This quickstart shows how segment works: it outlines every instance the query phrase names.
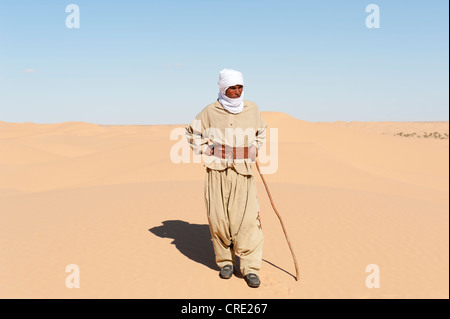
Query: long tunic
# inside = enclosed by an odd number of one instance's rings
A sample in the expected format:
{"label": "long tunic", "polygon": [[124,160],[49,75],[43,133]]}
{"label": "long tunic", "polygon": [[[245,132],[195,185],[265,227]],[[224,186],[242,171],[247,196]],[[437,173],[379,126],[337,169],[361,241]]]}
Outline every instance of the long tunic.
{"label": "long tunic", "polygon": [[[235,253],[240,257],[240,270],[244,276],[251,273],[258,274],[261,266],[264,239],[259,214],[259,206],[254,178],[251,166],[252,160],[247,158],[243,159],[223,158],[215,156],[203,156],[207,171],[205,182],[205,201],[213,246],[217,265],[221,268],[227,265],[235,265]],[[266,135],[266,124],[262,117],[256,104],[245,99],[243,109],[239,114],[234,114],[226,110],[218,101],[205,107],[186,128],[186,135],[191,148],[198,154],[204,154],[207,148],[216,145],[225,145],[225,147],[247,147],[254,146],[258,149],[262,146]]]}
{"label": "long tunic", "polygon": [[[238,114],[234,114],[228,111],[217,101],[205,107],[186,128],[186,136],[189,143],[193,150],[197,154],[204,154],[207,148],[216,145],[225,145],[228,147],[247,147],[254,146],[258,149],[262,146],[266,137],[266,129],[267,125],[263,119],[257,106],[254,102],[244,100],[244,106],[242,111]],[[205,167],[216,170],[223,170],[232,166],[239,174],[246,175],[253,175],[251,165],[252,159],[225,159],[214,156],[203,156]]]}

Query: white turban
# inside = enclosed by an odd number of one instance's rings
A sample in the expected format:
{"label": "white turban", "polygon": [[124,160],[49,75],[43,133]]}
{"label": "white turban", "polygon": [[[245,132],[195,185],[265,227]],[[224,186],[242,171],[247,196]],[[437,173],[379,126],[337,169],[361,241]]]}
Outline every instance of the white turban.
{"label": "white turban", "polygon": [[229,69],[223,69],[219,74],[219,81],[218,83],[220,91],[219,94],[219,101],[225,109],[232,113],[236,114],[241,112],[243,108],[244,102],[243,103],[244,91],[239,98],[229,98],[225,93],[228,88],[232,86],[239,85],[244,85],[243,76],[241,72]]}

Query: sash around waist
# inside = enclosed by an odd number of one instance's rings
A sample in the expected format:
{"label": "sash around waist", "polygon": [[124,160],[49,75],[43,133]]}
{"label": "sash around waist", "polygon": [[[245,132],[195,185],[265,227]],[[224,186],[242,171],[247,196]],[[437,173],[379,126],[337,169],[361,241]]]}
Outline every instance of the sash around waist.
{"label": "sash around waist", "polygon": [[[251,158],[252,153],[251,155],[250,147],[233,147],[226,145],[215,144],[209,147],[213,148],[212,149],[212,155],[223,159],[246,159]],[[256,157],[256,153],[254,156]]]}

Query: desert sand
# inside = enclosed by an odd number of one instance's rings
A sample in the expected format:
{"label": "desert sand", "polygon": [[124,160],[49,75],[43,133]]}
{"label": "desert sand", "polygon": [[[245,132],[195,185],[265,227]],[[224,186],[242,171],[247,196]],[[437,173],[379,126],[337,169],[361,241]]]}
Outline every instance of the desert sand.
{"label": "desert sand", "polygon": [[[265,176],[277,208],[282,216],[299,263],[300,279],[295,281],[295,268],[280,225],[255,167],[255,173],[265,241],[260,288],[251,290],[239,274],[228,280],[220,280],[211,244],[203,196],[205,169],[201,163],[173,163],[169,153],[176,143],[186,143],[184,139],[170,140],[170,133],[185,125],[113,126],[76,122],[45,124],[0,122],[0,298],[449,298],[449,122],[343,122],[315,123],[303,121],[282,113],[262,112],[270,128],[278,128],[278,170]],[[79,272],[79,288],[68,288],[66,279],[75,274],[68,265],[77,265]],[[439,132],[442,139],[398,136],[399,132],[410,133]],[[367,279],[375,274],[368,265],[377,265],[379,287],[368,288]]]}

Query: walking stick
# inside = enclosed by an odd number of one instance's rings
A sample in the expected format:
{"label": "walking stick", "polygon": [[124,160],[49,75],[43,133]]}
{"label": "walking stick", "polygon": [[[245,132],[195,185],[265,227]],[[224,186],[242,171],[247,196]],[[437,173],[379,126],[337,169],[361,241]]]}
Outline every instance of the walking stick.
{"label": "walking stick", "polygon": [[292,255],[293,260],[295,265],[296,275],[295,280],[298,281],[299,277],[299,273],[297,261],[291,244],[289,239],[281,217],[276,208],[265,180],[262,174],[261,173],[258,162],[257,160],[255,161],[258,172],[262,180],[266,190],[272,206],[280,222],[286,239]]}

